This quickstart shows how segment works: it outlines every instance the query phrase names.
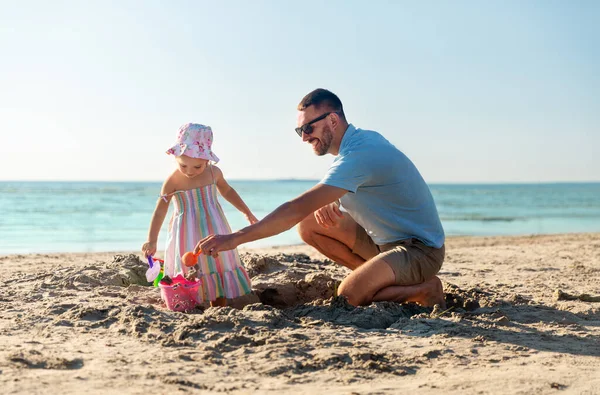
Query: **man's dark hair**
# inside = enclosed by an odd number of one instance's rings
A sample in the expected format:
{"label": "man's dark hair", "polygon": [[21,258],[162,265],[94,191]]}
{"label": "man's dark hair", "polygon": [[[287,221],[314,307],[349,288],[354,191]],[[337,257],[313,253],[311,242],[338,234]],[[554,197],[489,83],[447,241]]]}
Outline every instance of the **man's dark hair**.
{"label": "man's dark hair", "polygon": [[314,90],[306,95],[301,101],[298,105],[297,110],[302,111],[311,106],[313,106],[317,109],[321,109],[323,108],[332,111],[338,112],[341,118],[345,120],[345,116],[342,103],[337,95],[326,89],[319,88]]}

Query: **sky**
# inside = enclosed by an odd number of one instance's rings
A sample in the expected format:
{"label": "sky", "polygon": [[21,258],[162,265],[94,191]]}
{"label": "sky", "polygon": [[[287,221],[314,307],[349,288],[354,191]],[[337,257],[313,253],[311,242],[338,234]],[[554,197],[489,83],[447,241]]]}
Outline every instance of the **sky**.
{"label": "sky", "polygon": [[427,182],[434,183],[600,181],[600,3],[596,1],[301,1],[38,1],[0,0],[0,180],[77,180],[162,181],[174,168],[174,160],[163,152],[172,145],[179,126],[190,121],[210,125],[214,132],[214,151],[221,159],[219,165],[227,179],[320,179],[334,157],[319,157],[295,134],[297,105],[305,94],[318,87],[331,90],[341,98],[348,120],[357,127],[379,131],[415,163]]}

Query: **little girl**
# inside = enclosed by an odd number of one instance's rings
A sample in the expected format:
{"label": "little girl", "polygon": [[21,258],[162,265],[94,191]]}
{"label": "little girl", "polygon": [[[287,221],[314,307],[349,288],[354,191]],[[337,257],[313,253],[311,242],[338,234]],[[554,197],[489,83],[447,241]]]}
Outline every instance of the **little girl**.
{"label": "little girl", "polygon": [[[198,241],[211,234],[229,234],[231,230],[217,198],[216,190],[228,201],[244,214],[250,224],[259,222],[234,189],[226,182],[220,169],[209,162],[217,163],[219,159],[211,150],[213,135],[210,127],[199,124],[187,123],[178,130],[176,145],[167,150],[167,154],[174,155],[179,166],[165,181],[151,221],[148,239],[142,246],[142,251],[147,257],[156,253],[158,235],[167,213],[170,200],[174,200],[174,211],[169,226],[169,230],[164,259],[164,275],[172,278],[178,274],[186,275],[190,269],[183,264],[182,257],[186,252],[193,251]],[[226,298],[235,298],[251,292],[250,279],[241,263],[237,249],[221,252],[217,258],[202,254],[198,256],[197,276],[203,279],[204,293],[211,302],[211,306],[226,306]]]}

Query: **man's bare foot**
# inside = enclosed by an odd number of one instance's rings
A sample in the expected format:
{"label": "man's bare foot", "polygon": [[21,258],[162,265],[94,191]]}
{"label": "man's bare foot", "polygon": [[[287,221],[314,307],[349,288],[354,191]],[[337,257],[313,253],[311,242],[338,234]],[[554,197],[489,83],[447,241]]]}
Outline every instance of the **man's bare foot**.
{"label": "man's bare foot", "polygon": [[433,278],[429,280],[422,284],[423,288],[422,293],[416,297],[414,301],[425,307],[432,307],[437,304],[443,309],[446,309],[445,296],[443,291],[443,287],[440,279],[435,275]]}

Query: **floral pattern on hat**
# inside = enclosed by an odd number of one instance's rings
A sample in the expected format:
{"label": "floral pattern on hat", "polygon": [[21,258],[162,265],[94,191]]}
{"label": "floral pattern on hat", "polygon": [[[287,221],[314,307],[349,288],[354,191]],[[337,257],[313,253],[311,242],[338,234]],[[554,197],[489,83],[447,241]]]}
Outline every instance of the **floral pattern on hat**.
{"label": "floral pattern on hat", "polygon": [[213,140],[213,133],[210,126],[192,123],[188,123],[180,127],[175,145],[174,145],[165,152],[171,155],[178,156],[185,155],[194,158],[205,159],[217,163],[220,159],[213,153],[211,148]]}

